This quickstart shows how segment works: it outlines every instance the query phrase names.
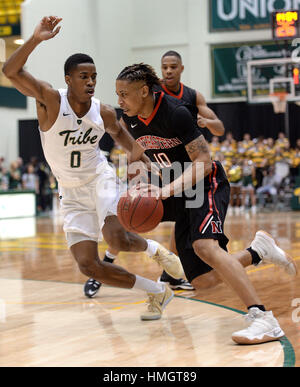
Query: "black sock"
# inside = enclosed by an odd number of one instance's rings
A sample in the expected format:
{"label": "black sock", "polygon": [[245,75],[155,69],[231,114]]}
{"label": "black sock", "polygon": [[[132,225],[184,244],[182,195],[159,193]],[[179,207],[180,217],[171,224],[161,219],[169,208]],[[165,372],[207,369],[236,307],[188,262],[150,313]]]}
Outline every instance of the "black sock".
{"label": "black sock", "polygon": [[256,251],[255,251],[250,247],[245,250],[249,251],[252,257],[252,264],[256,266],[261,262],[261,259]]}
{"label": "black sock", "polygon": [[248,310],[250,310],[250,309],[255,307],[259,309],[264,312],[267,310],[265,309],[264,305],[252,305],[248,307]]}
{"label": "black sock", "polygon": [[114,261],[115,260],[108,257],[105,255],[103,260],[104,262],[113,263]]}

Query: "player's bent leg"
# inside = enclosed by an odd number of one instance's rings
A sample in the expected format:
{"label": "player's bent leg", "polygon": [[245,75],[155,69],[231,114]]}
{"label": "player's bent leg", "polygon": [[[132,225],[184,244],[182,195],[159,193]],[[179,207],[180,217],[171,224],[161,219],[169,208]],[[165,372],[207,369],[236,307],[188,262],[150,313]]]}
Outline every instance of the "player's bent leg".
{"label": "player's bent leg", "polygon": [[261,305],[261,302],[241,263],[237,260],[232,258],[232,256],[219,247],[218,241],[211,239],[198,239],[193,243],[193,247],[196,254],[199,257],[210,266],[217,271],[218,275],[229,285],[230,285],[247,307],[254,305]]}
{"label": "player's bent leg", "polygon": [[104,238],[108,244],[118,251],[124,251],[139,252],[144,251],[154,260],[171,276],[177,279],[184,276],[184,272],[179,258],[157,242],[150,240],[146,240],[138,235],[127,231],[123,227],[116,216],[108,216],[105,220],[105,224],[102,230]]}
{"label": "player's bent leg", "polygon": [[105,218],[105,223],[102,229],[102,233],[105,240],[108,244],[110,246],[115,250],[120,251],[127,251],[136,252],[145,251],[147,248],[147,243],[145,239],[138,235],[133,233],[127,232],[120,223],[117,216],[109,216]]}
{"label": "player's bent leg", "polygon": [[[84,286],[84,293],[86,297],[91,298],[95,297],[97,293],[98,293],[101,287],[102,283],[92,278],[89,278],[86,282]],[[119,252],[111,247],[108,247],[108,248],[105,253],[105,255],[102,262],[113,263]]]}
{"label": "player's bent leg", "polygon": [[248,324],[248,328],[232,333],[232,340],[239,344],[254,344],[267,342],[277,340],[284,336],[284,332],[280,327],[278,322],[271,311],[266,311],[247,276],[241,263],[237,260],[232,258],[226,251],[222,249],[212,240],[197,240],[192,244],[197,255],[201,257],[206,263],[215,269],[220,276],[227,284],[231,286],[236,293],[248,308],[249,312],[246,318]]}
{"label": "player's bent leg", "polygon": [[[208,289],[218,285],[224,281],[222,279],[215,270],[213,270],[209,272],[198,276],[191,281],[192,286],[197,290]],[[244,268],[249,266],[253,264],[253,260],[251,254],[248,250],[246,250],[231,254],[232,258],[239,261]]]}
{"label": "player's bent leg", "polygon": [[71,246],[71,251],[78,264],[80,270],[83,274],[96,280],[102,283],[113,286],[125,288],[133,288],[135,281],[135,276],[119,266],[104,262],[99,260],[98,252],[97,243],[88,239],[87,241],[82,241]]}
{"label": "player's bent leg", "polygon": [[100,261],[98,254],[97,243],[91,240],[87,240],[76,243],[70,247],[71,251],[77,262],[82,273],[88,276],[90,276],[102,283],[116,287],[130,289],[136,289],[146,291],[148,295],[148,310],[141,315],[141,320],[156,320],[161,318],[164,309],[174,296],[173,292],[166,284],[153,281],[130,273],[118,266],[113,264]]}

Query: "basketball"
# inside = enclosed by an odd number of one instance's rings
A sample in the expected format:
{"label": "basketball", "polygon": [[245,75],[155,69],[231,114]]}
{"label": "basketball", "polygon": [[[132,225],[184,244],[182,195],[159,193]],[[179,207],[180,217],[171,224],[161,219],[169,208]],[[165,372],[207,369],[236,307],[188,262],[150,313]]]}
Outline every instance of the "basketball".
{"label": "basketball", "polygon": [[139,233],[143,233],[148,232],[154,229],[160,222],[163,216],[163,205],[161,199],[156,199],[155,197],[138,195],[133,197],[127,192],[120,199],[118,205],[117,212],[119,221],[127,231]]}

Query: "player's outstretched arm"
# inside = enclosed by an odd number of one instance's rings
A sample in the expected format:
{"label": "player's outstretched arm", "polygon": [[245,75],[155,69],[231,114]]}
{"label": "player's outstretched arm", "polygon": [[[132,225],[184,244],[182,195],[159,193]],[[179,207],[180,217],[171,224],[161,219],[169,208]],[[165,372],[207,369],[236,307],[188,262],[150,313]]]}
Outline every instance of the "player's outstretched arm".
{"label": "player's outstretched arm", "polygon": [[32,36],[17,50],[10,57],[5,63],[2,70],[6,77],[10,79],[14,86],[22,93],[35,98],[39,101],[47,105],[47,100],[52,96],[57,98],[57,92],[52,89],[47,82],[40,81],[35,78],[23,68],[29,56],[32,52],[42,41],[51,39],[57,35],[60,30],[60,26],[57,26],[62,19],[54,16],[44,17],[36,27]]}
{"label": "player's outstretched arm", "polygon": [[197,91],[196,94],[196,102],[198,110],[198,116],[197,120],[198,126],[202,128],[207,127],[212,134],[216,136],[223,136],[225,132],[224,124],[220,121],[216,115],[207,105],[204,97],[201,93]]}

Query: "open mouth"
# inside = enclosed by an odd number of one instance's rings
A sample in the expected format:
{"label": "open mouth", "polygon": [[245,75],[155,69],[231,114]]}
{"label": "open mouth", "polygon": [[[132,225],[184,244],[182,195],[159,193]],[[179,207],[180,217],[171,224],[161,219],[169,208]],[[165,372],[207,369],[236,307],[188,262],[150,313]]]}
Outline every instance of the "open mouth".
{"label": "open mouth", "polygon": [[94,89],[89,89],[85,92],[90,96],[94,96]]}

